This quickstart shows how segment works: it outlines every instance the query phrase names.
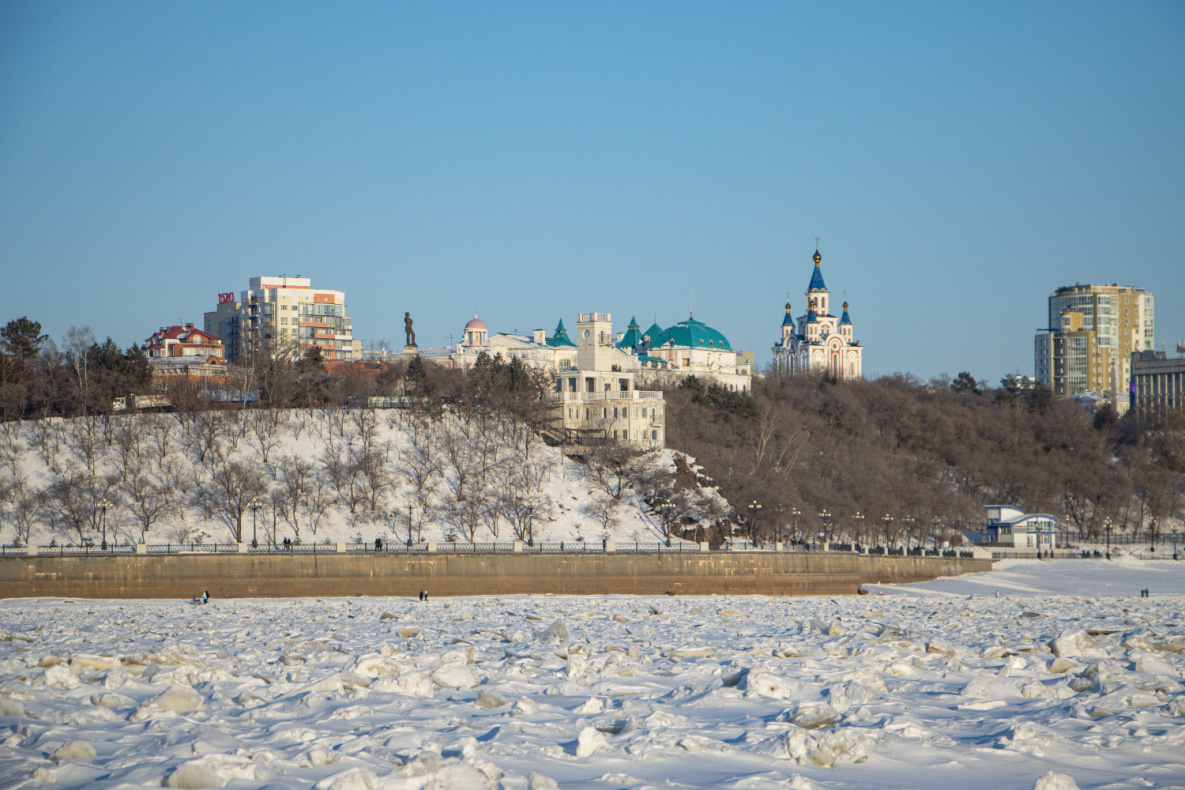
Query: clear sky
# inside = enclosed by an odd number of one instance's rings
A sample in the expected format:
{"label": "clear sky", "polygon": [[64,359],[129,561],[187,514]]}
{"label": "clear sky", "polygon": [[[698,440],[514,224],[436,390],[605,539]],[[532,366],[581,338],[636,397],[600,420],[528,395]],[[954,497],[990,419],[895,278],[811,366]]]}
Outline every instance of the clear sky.
{"label": "clear sky", "polygon": [[964,370],[993,381],[1009,372],[1033,373],[1033,331],[1046,322],[1046,297],[1060,284],[1115,282],[1145,286],[1156,295],[1156,346],[1185,336],[1185,7],[1183,2],[785,2],[70,2],[0,0],[0,323],[28,314],[56,339],[77,324],[125,345],[142,341],[161,325],[200,320],[222,291],[242,291],[251,276],[287,274],[345,292],[356,338],[403,345],[402,312],[411,310],[421,347],[444,344],[477,312],[495,332],[573,325],[577,311],[610,311],[619,332],[634,314],[643,326],[684,320],[693,291],[695,316],[768,363],[789,292],[795,314],[802,312],[816,235],[835,304],[847,293],[868,376],[905,371],[924,378]]}

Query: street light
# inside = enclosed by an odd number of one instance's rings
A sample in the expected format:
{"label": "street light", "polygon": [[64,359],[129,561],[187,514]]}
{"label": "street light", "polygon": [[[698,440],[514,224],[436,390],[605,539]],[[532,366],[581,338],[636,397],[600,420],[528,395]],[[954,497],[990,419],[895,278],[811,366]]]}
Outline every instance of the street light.
{"label": "street light", "polygon": [[905,547],[908,553],[910,538],[915,522],[915,517],[908,516],[903,518],[903,532],[905,535],[906,541],[906,545]]}
{"label": "street light", "polygon": [[102,542],[101,547],[103,551],[107,549],[105,514],[108,508],[114,506],[114,503],[104,497],[99,500],[96,504],[101,513]]}
{"label": "street light", "polygon": [[823,550],[828,550],[831,536],[830,521],[832,515],[828,510],[824,509],[818,515],[824,527],[824,533],[820,533],[825,536],[823,542]]}
{"label": "street light", "polygon": [[408,528],[407,547],[412,545],[414,506],[410,500],[407,505],[408,509]]}
{"label": "street light", "polygon": [[537,507],[533,504],[529,504],[525,507],[526,523],[526,531],[528,539],[528,545],[533,547],[533,517]]}
{"label": "street light", "polygon": [[255,548],[258,546],[257,539],[257,510],[261,507],[261,503],[257,500],[253,498],[248,505],[252,512],[253,516],[253,532],[252,547]]}
{"label": "street light", "polygon": [[748,507],[752,515],[751,522],[751,538],[755,548],[757,544],[757,533],[756,526],[758,514],[762,507],[763,506],[754,499]]}
{"label": "street light", "polygon": [[793,518],[793,529],[795,538],[798,538],[799,534],[799,518],[803,513],[795,506],[791,511],[791,515]]}
{"label": "street light", "polygon": [[1150,552],[1155,553],[1156,520],[1153,517],[1150,522],[1149,532],[1150,542]]}
{"label": "street light", "polygon": [[888,534],[893,520],[893,517],[886,513],[881,519],[884,525],[882,535],[883,542],[887,545],[888,541]]}
{"label": "street light", "polygon": [[670,515],[675,506],[670,502],[663,502],[657,506],[662,515],[663,533],[665,540],[666,546],[670,547],[671,543],[669,523]]}
{"label": "street light", "polygon": [[853,519],[855,522],[855,531],[857,538],[857,543],[863,536],[863,522],[865,517],[859,510],[854,514]]}
{"label": "street light", "polygon": [[1172,532],[1173,542],[1173,559],[1178,560],[1177,542],[1178,538],[1178,532],[1175,526]]}
{"label": "street light", "polygon": [[1107,538],[1107,546],[1106,559],[1111,560],[1111,534],[1112,526],[1111,519],[1107,518],[1105,521],[1105,530]]}

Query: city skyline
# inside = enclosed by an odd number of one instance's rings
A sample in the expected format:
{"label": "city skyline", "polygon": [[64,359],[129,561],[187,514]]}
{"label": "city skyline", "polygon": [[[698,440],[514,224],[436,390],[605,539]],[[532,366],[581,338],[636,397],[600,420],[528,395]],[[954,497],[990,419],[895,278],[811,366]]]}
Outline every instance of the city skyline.
{"label": "city skyline", "polygon": [[141,343],[161,325],[201,321],[222,292],[243,290],[250,276],[298,275],[346,293],[356,338],[401,346],[403,312],[411,311],[422,347],[444,345],[477,312],[493,331],[528,333],[590,309],[668,326],[686,318],[693,291],[696,315],[768,365],[788,294],[795,316],[803,312],[816,236],[834,302],[848,298],[868,377],[904,371],[924,378],[966,370],[990,383],[1009,373],[1033,374],[1033,331],[1045,324],[1047,297],[1062,285],[1120,282],[1156,296],[1156,350],[1185,337],[1185,234],[1178,217],[1185,202],[1183,6],[1157,3],[847,6],[682,4],[588,7],[535,4],[423,6],[367,3],[178,6],[131,3],[8,3],[0,12],[0,320],[29,315],[57,340],[74,324],[126,345]]}

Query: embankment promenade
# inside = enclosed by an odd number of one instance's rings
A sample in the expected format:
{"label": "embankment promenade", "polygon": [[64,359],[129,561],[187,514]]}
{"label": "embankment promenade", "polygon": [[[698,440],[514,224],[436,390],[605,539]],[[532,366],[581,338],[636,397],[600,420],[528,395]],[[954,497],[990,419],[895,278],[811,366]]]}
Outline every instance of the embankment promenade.
{"label": "embankment promenade", "polygon": [[430,553],[212,554],[6,557],[0,560],[0,598],[49,597],[120,599],[186,599],[207,589],[214,598],[412,596],[425,589],[434,597],[460,595],[558,594],[758,594],[779,596],[856,594],[864,583],[907,583],[992,569],[990,560],[948,557],[882,557],[840,552],[713,551],[701,552],[515,554],[511,553]]}

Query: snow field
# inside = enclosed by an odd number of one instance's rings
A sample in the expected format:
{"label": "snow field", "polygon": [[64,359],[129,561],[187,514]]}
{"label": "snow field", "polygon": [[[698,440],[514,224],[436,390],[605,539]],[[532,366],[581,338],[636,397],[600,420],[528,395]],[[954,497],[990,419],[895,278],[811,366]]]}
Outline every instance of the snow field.
{"label": "snow field", "polygon": [[[9,787],[58,787],[479,788],[1042,788],[1185,787],[1184,613],[1182,596],[1098,597],[1034,594],[1025,598],[937,595],[926,597],[876,595],[846,598],[527,596],[419,601],[391,599],[216,600],[203,607],[177,602],[14,600],[0,602],[0,775]],[[1048,563],[1011,562],[1003,572],[1039,591]],[[1098,586],[1112,568],[1082,565],[1082,587]]]}

